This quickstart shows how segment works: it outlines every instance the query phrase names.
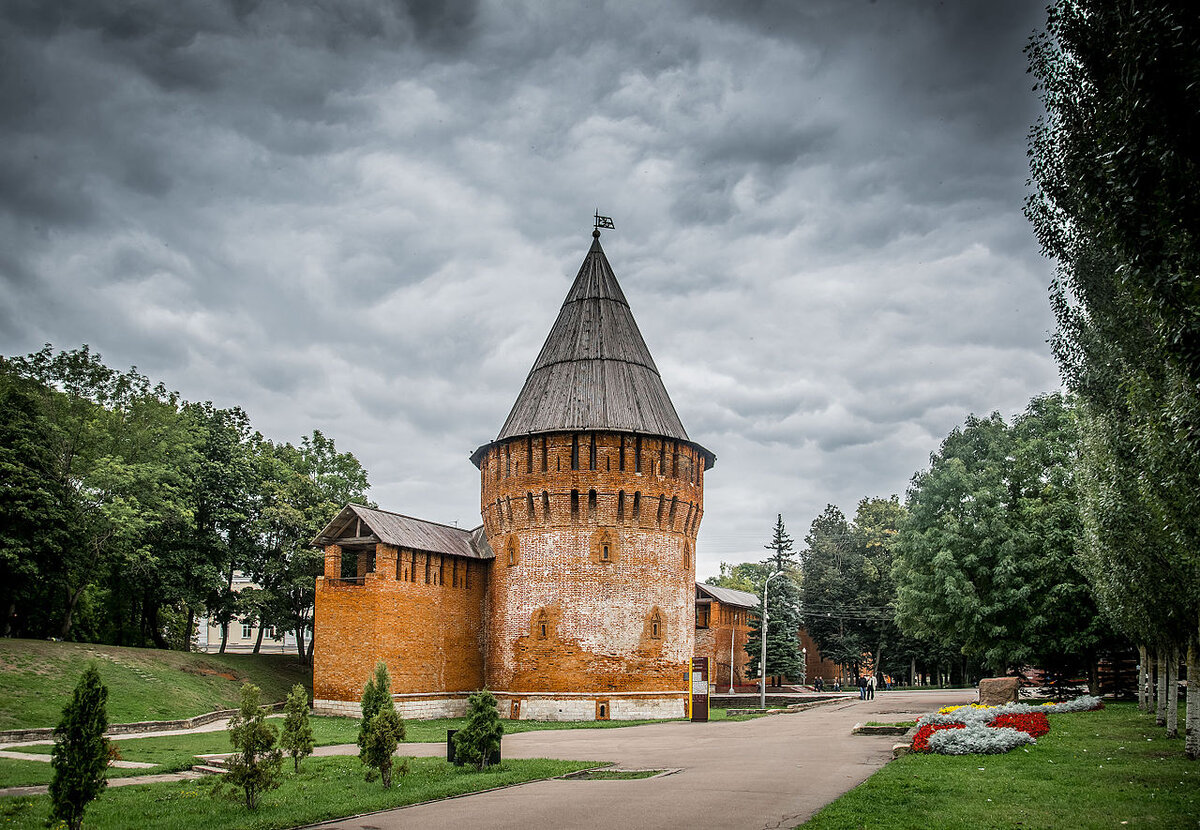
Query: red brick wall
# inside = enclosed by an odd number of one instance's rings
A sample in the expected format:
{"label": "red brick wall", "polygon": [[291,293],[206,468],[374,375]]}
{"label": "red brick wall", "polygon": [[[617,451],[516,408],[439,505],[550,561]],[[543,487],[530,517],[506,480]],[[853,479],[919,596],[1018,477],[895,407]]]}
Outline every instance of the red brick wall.
{"label": "red brick wall", "polygon": [[[394,693],[473,691],[483,686],[483,604],[489,563],[415,551],[417,570],[412,570],[413,551],[399,550],[399,578],[397,578],[397,548],[379,544],[376,549],[376,568],[359,585],[326,576],[317,579],[314,666],[314,697],[318,699],[357,701],[378,660],[387,663]],[[340,567],[340,551],[330,545],[326,550],[327,574],[334,561]],[[426,563],[430,580],[426,583]]]}
{"label": "red brick wall", "polygon": [[727,690],[730,682],[730,650],[731,638],[733,643],[733,661],[734,675],[733,680],[735,685],[746,683],[746,665],[749,659],[745,649],[749,636],[749,610],[724,605],[713,599],[709,607],[709,628],[696,628],[695,655],[709,658],[710,680]]}
{"label": "red brick wall", "polygon": [[[637,438],[608,433],[560,433],[512,440],[489,449],[481,461],[481,508],[488,537],[496,556],[488,588],[487,684],[494,690],[507,692],[670,691],[684,688],[688,662],[694,651],[694,608],[695,538],[702,512],[703,458],[690,444],[642,436],[639,473]],[[625,442],[625,465],[621,465],[621,441]]]}

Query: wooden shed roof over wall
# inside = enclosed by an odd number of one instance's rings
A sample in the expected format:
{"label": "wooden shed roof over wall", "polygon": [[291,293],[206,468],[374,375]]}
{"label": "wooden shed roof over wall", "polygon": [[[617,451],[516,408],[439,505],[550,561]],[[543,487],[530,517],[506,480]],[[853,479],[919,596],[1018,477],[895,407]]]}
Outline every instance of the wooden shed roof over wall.
{"label": "wooden shed roof over wall", "polygon": [[690,440],[678,416],[613,271],[596,235],[546,340],[507,419],[494,442],[482,446],[471,455],[477,467],[486,449],[494,443],[529,434],[570,431],[609,431],[647,434],[687,442],[701,451],[710,467],[715,456]]}
{"label": "wooden shed roof over wall", "polygon": [[345,543],[367,545],[379,542],[401,548],[475,559],[493,559],[494,555],[481,526],[472,531],[354,504],[350,504],[343,508],[313,541],[316,546]]}
{"label": "wooden shed roof over wall", "polygon": [[697,595],[698,599],[706,598],[715,600],[722,604],[730,606],[751,609],[756,609],[759,604],[759,599],[755,594],[733,589],[729,589],[696,582]]}

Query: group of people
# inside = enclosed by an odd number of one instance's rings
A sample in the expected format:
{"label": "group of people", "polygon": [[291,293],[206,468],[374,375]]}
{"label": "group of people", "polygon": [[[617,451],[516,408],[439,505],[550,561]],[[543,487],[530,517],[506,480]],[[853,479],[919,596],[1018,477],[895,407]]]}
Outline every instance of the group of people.
{"label": "group of people", "polygon": [[[859,676],[857,680],[857,685],[860,696],[860,700],[873,700],[877,684],[876,676],[873,674],[868,676]],[[817,677],[813,683],[814,690],[818,692],[823,692],[825,688],[825,680],[821,677]],[[832,691],[837,692],[841,692],[843,687],[839,678],[833,681]]]}

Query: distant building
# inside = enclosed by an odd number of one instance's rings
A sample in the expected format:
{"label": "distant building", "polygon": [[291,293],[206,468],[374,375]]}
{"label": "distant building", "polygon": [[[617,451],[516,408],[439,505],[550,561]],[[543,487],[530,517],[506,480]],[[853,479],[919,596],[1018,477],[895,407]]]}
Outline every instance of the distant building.
{"label": "distant building", "polygon": [[[259,620],[252,618],[236,618],[229,623],[226,652],[241,653],[252,652],[259,641]],[[222,626],[217,622],[206,617],[199,617],[197,624],[197,630],[194,636],[194,650],[204,652],[216,652],[220,650],[223,637]],[[268,627],[263,633],[259,653],[297,653],[297,645],[294,632]],[[235,592],[258,587],[250,577],[241,572],[234,572],[231,588]],[[306,641],[311,635],[311,626],[306,630]]]}
{"label": "distant building", "polygon": [[695,656],[709,658],[709,680],[715,684],[717,692],[728,691],[730,687],[749,683],[747,665],[750,659],[745,649],[748,642],[752,617],[757,616],[758,598],[753,594],[743,591],[696,583],[696,633]]}

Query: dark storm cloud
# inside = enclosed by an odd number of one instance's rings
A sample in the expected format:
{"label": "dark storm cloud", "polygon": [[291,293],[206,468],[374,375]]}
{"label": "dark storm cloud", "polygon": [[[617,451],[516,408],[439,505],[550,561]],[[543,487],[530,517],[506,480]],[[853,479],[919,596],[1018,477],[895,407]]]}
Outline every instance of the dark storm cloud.
{"label": "dark storm cloud", "polygon": [[440,521],[477,522],[477,476],[464,457],[498,431],[588,246],[592,210],[617,217],[603,241],[689,435],[716,452],[698,558],[704,574],[724,559],[755,557],[776,513],[783,512],[795,536],[828,501],[850,510],[862,495],[896,493],[967,411],[1014,410],[1056,381],[1046,349],[1048,271],[1022,218],[1025,131],[1035,115],[1020,49],[1039,17],[1040,3],[623,3],[325,2],[8,2],[0,10],[0,346],[6,354],[88,342],[115,366],[134,364],[192,398],[246,406],[259,429],[284,440],[319,427],[366,462],[381,505]]}

